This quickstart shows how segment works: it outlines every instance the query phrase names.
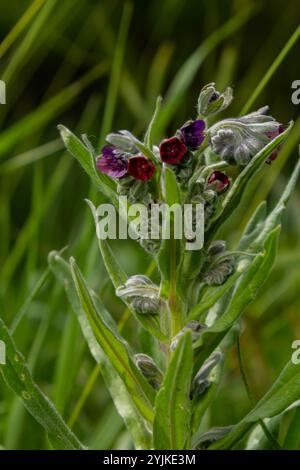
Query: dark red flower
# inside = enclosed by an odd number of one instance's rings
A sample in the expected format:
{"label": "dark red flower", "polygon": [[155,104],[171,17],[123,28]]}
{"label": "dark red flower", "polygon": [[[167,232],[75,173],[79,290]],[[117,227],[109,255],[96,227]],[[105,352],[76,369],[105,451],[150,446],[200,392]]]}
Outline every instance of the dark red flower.
{"label": "dark red flower", "polygon": [[183,141],[176,137],[171,137],[173,138],[165,139],[160,145],[160,152],[161,160],[166,163],[174,165],[180,163],[180,162],[187,151],[187,148]]}
{"label": "dark red flower", "polygon": [[204,135],[205,123],[203,120],[199,119],[194,121],[190,121],[183,126],[179,130],[179,134],[186,146],[191,150],[196,150],[200,146],[203,141],[205,137]]}
{"label": "dark red flower", "polygon": [[107,146],[107,145],[102,148],[102,152],[100,158],[97,159],[96,164],[99,171],[108,175],[114,178],[120,178],[127,173],[128,165],[128,159],[118,152],[114,146]]}
{"label": "dark red flower", "polygon": [[213,184],[217,192],[220,192],[227,188],[230,184],[230,180],[226,174],[220,171],[215,170],[209,177],[208,180],[208,184]]}
{"label": "dark red flower", "polygon": [[139,180],[146,181],[151,179],[155,171],[155,166],[152,161],[151,161],[144,156],[143,155],[140,155],[132,157],[129,160],[128,171],[129,175],[130,175],[134,178]]}
{"label": "dark red flower", "polygon": [[[277,130],[272,132],[266,132],[266,136],[271,140],[272,140],[282,133],[284,130],[284,128],[282,124],[279,124]],[[281,148],[281,145],[279,145],[271,154],[267,159],[266,162],[267,164],[271,164],[277,157]]]}

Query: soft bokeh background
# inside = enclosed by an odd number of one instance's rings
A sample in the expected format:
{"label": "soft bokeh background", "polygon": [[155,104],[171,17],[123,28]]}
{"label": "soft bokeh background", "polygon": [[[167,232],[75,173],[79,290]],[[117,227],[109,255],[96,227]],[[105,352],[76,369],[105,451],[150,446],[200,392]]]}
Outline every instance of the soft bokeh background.
{"label": "soft bokeh background", "polygon": [[[2,0],[0,6],[0,78],[7,83],[7,105],[0,105],[0,310],[7,323],[11,324],[19,314],[22,318],[14,335],[18,346],[26,356],[36,379],[85,443],[97,449],[127,448],[131,443],[84,342],[61,287],[47,270],[47,256],[50,251],[68,246],[66,257],[73,255],[95,289],[100,292],[106,304],[138,351],[143,350],[143,338],[138,341],[135,323],[124,314],[122,305],[115,298],[98,253],[91,215],[83,199],[89,195],[98,204],[103,197],[90,188],[89,180],[71,156],[65,154],[56,129],[57,123],[63,123],[77,133],[86,133],[97,149],[102,145],[106,132],[126,128],[141,135],[151,115],[157,94],[172,98],[172,105],[164,116],[163,133],[173,132],[178,124],[192,116],[200,87],[213,80],[221,88],[231,84],[234,88],[236,99],[226,114],[237,115],[261,79],[299,23],[299,1],[203,0],[167,0],[137,1],[130,4],[116,0],[63,0]],[[273,274],[245,315],[241,343],[250,384],[256,399],[263,394],[291,355],[291,341],[300,338],[299,306],[300,272],[299,184],[285,215],[279,254]],[[0,444],[6,448],[47,448],[44,432],[25,411],[21,402],[0,381]],[[280,193],[298,154],[296,145],[254,179],[252,196],[244,201],[237,216],[228,222],[223,232],[234,246],[246,221],[260,200],[267,197],[270,205]],[[291,82],[299,77],[299,42],[289,53],[257,100],[253,108],[269,103],[273,115],[283,123],[298,119],[300,106],[291,103]],[[227,371],[217,400],[207,419],[211,426],[231,424],[240,419],[250,406],[241,380],[235,349],[226,362]],[[130,274],[146,272],[150,262],[135,243],[122,241],[112,244],[124,266]],[[41,277],[44,281],[42,288],[31,298]]]}

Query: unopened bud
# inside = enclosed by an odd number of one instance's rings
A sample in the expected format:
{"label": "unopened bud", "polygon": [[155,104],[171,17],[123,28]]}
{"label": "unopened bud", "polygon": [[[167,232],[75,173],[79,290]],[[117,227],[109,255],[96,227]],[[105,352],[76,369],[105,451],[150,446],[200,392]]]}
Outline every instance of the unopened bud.
{"label": "unopened bud", "polygon": [[212,370],[221,360],[223,356],[221,352],[216,351],[207,359],[199,370],[194,379],[192,384],[191,395],[192,398],[200,395],[204,393],[207,388],[209,388],[211,381],[210,383],[209,377]]}
{"label": "unopened bud", "polygon": [[163,376],[161,371],[155,363],[153,359],[149,356],[145,354],[140,353],[135,355],[135,361],[137,366],[140,370],[149,383],[156,389],[159,389]]}
{"label": "unopened bud", "polygon": [[137,313],[142,314],[148,314],[152,315],[159,314],[161,307],[161,300],[159,297],[159,287],[154,284],[149,278],[143,275],[136,275],[129,278],[124,285],[121,286],[116,289],[116,295],[121,298],[129,301],[132,307]]}
{"label": "unopened bud", "polygon": [[130,136],[126,134],[126,131],[120,131],[117,133],[111,133],[106,136],[106,141],[117,148],[118,149],[124,152],[132,154],[132,153],[136,153],[139,151],[138,150],[134,143],[130,137]]}
{"label": "unopened bud", "polygon": [[175,350],[181,337],[187,330],[191,330],[192,334],[191,333],[192,338],[192,342],[195,342],[199,337],[203,330],[207,328],[208,327],[204,324],[194,320],[188,322],[183,328],[173,339],[171,343],[170,349],[173,351]]}
{"label": "unopened bud", "polygon": [[218,92],[215,87],[215,83],[210,83],[202,88],[198,99],[198,103],[197,108],[199,116],[203,116],[206,117],[217,113],[227,108],[230,104],[233,98],[232,88],[228,87],[223,93]]}

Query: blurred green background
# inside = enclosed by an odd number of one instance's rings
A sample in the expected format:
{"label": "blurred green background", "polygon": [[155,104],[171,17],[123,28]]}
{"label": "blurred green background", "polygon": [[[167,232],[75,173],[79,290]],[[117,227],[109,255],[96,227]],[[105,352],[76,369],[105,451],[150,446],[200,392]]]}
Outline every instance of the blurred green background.
{"label": "blurred green background", "polygon": [[[194,115],[195,105],[200,88],[213,80],[221,89],[232,84],[236,98],[226,115],[238,115],[249,97],[299,24],[299,1],[203,0],[156,0],[127,3],[116,0],[63,0],[2,0],[0,6],[0,77],[7,85],[7,105],[0,105],[0,312],[6,322],[15,328],[14,337],[19,348],[27,358],[36,380],[53,401],[84,443],[96,449],[127,448],[131,446],[130,439],[114,408],[97,368],[88,351],[61,287],[47,270],[47,256],[50,251],[68,246],[66,256],[75,256],[80,267],[118,321],[126,336],[135,345],[137,353],[146,349],[145,335],[136,335],[136,325],[127,315],[108,281],[97,247],[92,218],[83,198],[90,196],[98,204],[103,198],[90,187],[90,182],[77,163],[64,152],[56,127],[61,122],[78,134],[86,133],[98,150],[109,130],[128,129],[141,136],[153,111],[156,95],[163,94],[166,105],[161,122],[162,136],[174,132],[178,125]],[[241,344],[250,384],[256,399],[264,393],[291,355],[291,341],[300,338],[299,306],[300,272],[300,247],[299,184],[284,217],[279,255],[273,274],[244,316]],[[267,196],[270,205],[281,192],[298,154],[296,138],[272,166],[267,166],[254,180],[252,196],[244,200],[238,213],[226,225],[223,232],[234,246],[248,218],[258,203]],[[47,448],[44,432],[25,410],[22,404],[4,384],[0,381],[0,445],[7,449]],[[291,82],[300,78],[298,42],[285,57],[251,110],[268,103],[272,115],[285,124],[293,118],[296,122],[295,132],[299,132],[299,107],[291,103]],[[226,361],[226,372],[218,398],[206,418],[209,426],[232,424],[242,417],[250,406],[241,380],[235,349]],[[145,273],[151,261],[133,241],[112,243],[128,274]]]}

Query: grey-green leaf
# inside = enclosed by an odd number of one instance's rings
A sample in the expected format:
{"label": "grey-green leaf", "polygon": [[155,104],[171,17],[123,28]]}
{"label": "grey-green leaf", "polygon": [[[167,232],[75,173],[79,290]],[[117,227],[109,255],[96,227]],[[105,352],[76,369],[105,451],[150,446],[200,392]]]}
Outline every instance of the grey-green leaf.
{"label": "grey-green leaf", "polygon": [[[51,269],[57,278],[63,285],[72,308],[77,317],[81,327],[82,332],[92,355],[101,368],[101,372],[117,409],[124,420],[137,449],[150,449],[152,440],[147,424],[137,409],[128,391],[120,377],[103,352],[96,339],[92,329],[79,300],[71,274],[69,265],[56,251],[49,254],[49,264]],[[106,310],[102,308],[102,314],[105,318],[106,323],[110,326],[111,330],[117,334],[117,326]],[[91,291],[94,301],[98,303],[98,308],[100,308],[100,301]]]}
{"label": "grey-green leaf", "polygon": [[124,340],[109,328],[95,304],[90,294],[84,279],[73,258],[70,262],[72,275],[80,302],[96,338],[103,351],[123,381],[126,387],[142,416],[147,420],[151,422],[153,418],[153,412],[152,405],[154,402],[154,391],[137,368]]}
{"label": "grey-green leaf", "polygon": [[59,125],[58,127],[63,141],[67,149],[78,161],[89,176],[97,188],[105,195],[117,206],[117,200],[116,183],[108,176],[102,173],[98,172],[95,166],[95,162],[94,157],[88,148],[68,129],[62,125]]}

